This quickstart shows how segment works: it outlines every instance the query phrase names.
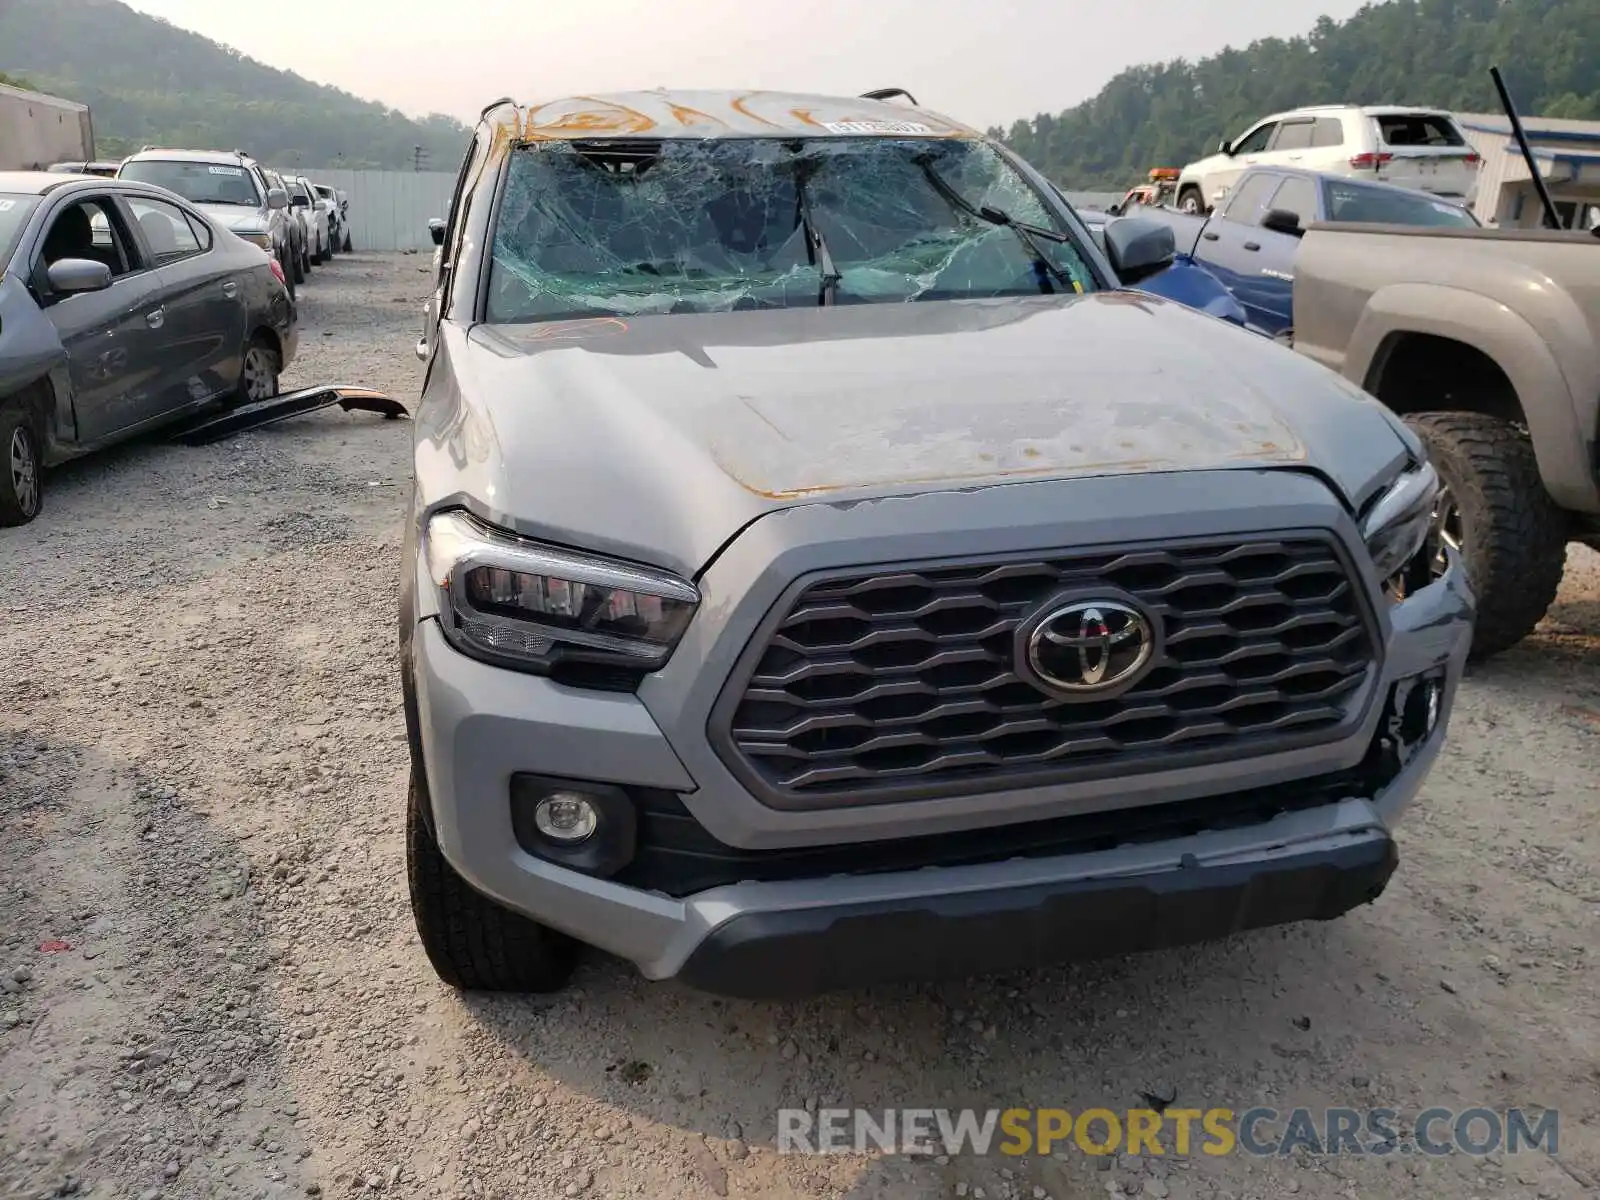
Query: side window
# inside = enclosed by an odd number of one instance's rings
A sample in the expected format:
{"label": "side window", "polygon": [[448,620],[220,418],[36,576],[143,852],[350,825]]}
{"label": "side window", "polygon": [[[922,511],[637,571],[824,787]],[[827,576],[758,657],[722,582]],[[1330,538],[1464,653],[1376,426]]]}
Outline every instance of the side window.
{"label": "side window", "polygon": [[1296,178],[1286,178],[1278,188],[1267,207],[1294,212],[1299,217],[1302,227],[1310,225],[1317,219],[1317,205],[1316,186],[1310,179]]}
{"label": "side window", "polygon": [[460,168],[452,196],[447,220],[444,246],[446,263],[448,262],[465,217],[467,182],[477,156],[480,140],[475,136],[469,146]]}
{"label": "side window", "polygon": [[1271,144],[1271,150],[1276,151],[1295,150],[1309,148],[1312,142],[1314,122],[1309,120],[1286,122],[1280,125],[1277,134]]}
{"label": "side window", "polygon": [[1315,148],[1329,148],[1344,145],[1344,131],[1342,119],[1335,117],[1324,117],[1315,119],[1311,145]]}
{"label": "side window", "polygon": [[1229,222],[1248,225],[1257,224],[1265,202],[1280,178],[1277,174],[1257,173],[1248,176],[1228,199],[1223,216]]}
{"label": "side window", "polygon": [[183,211],[176,206],[166,202],[143,197],[127,197],[128,206],[139,226],[156,266],[166,265],[203,252],[203,248]]}
{"label": "side window", "polygon": [[471,189],[478,171],[480,142],[476,135],[470,144],[457,179],[447,220],[440,265],[442,293],[440,312],[441,318],[452,297],[454,277],[453,268],[467,214],[470,209]]}
{"label": "side window", "polygon": [[212,234],[209,228],[198,218],[193,213],[185,212],[184,215],[198,244],[203,251],[208,251],[212,248],[213,242]]}
{"label": "side window", "polygon": [[63,259],[87,259],[105,264],[116,278],[141,269],[141,260],[112,202],[106,198],[93,198],[73,203],[55,214],[41,246],[39,267],[44,268]]}
{"label": "side window", "polygon": [[1238,142],[1233,150],[1235,155],[1259,153],[1265,150],[1278,126],[1276,122],[1268,122],[1252,131]]}

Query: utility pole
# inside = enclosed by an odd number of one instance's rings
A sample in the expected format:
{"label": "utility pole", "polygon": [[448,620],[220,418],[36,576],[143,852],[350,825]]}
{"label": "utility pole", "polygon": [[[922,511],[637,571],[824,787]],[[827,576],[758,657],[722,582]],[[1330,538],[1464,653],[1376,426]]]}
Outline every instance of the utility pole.
{"label": "utility pole", "polygon": [[414,171],[419,172],[423,169],[423,165],[430,153],[421,145],[414,146]]}

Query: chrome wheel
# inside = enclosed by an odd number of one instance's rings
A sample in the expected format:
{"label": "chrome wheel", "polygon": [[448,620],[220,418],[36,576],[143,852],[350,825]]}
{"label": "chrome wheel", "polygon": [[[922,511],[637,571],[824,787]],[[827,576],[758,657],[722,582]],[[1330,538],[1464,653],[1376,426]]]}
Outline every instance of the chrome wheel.
{"label": "chrome wheel", "polygon": [[258,344],[252,344],[246,351],[243,364],[243,382],[246,401],[256,401],[268,399],[277,394],[277,381],[276,364],[270,351]]}
{"label": "chrome wheel", "polygon": [[1434,577],[1442,576],[1448,568],[1447,549],[1452,550],[1464,560],[1464,532],[1461,511],[1448,484],[1442,481],[1431,519],[1430,538],[1435,548],[1432,565]]}
{"label": "chrome wheel", "polygon": [[13,429],[9,444],[8,459],[13,493],[23,518],[30,518],[37,514],[39,502],[39,467],[38,456],[30,433],[25,426],[18,426]]}

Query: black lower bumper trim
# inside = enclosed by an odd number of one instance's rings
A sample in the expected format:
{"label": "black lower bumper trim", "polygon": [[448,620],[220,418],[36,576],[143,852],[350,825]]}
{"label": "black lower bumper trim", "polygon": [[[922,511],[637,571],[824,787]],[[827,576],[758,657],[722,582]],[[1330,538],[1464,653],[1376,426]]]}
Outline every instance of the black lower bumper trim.
{"label": "black lower bumper trim", "polygon": [[704,991],[750,999],[777,999],[879,983],[955,978],[1192,944],[1251,929],[1308,920],[1331,920],[1380,896],[1397,865],[1396,845],[1387,834],[1377,831],[1340,848],[1232,865],[1187,867],[1128,878],[1064,882],[813,909],[744,913],[719,926],[693,951],[677,978]]}

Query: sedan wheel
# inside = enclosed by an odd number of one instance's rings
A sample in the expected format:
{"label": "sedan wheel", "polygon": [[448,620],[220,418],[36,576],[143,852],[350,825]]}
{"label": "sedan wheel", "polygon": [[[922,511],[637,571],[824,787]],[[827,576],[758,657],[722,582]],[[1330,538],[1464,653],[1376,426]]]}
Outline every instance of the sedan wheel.
{"label": "sedan wheel", "polygon": [[277,353],[263,340],[258,337],[249,344],[244,356],[239,386],[239,402],[245,404],[269,399],[279,394],[279,365]]}
{"label": "sedan wheel", "polygon": [[39,443],[31,425],[22,413],[14,410],[0,410],[0,527],[27,524],[38,515],[42,504],[42,465]]}

